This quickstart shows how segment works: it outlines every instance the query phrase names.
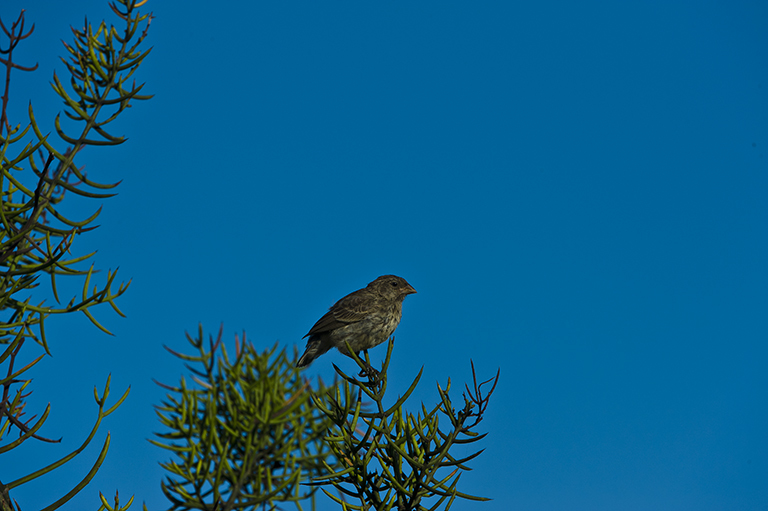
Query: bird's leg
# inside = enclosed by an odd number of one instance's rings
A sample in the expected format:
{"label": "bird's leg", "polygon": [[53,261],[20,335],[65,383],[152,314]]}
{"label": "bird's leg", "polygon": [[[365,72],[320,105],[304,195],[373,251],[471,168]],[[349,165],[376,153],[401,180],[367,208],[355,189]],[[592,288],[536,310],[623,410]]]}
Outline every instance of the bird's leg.
{"label": "bird's leg", "polygon": [[[364,364],[365,368],[359,373],[360,378],[366,376],[374,383],[379,377],[379,372],[370,365],[369,361],[368,352],[366,349],[361,352],[365,354],[365,358],[360,357]],[[359,357],[360,352],[356,353]]]}

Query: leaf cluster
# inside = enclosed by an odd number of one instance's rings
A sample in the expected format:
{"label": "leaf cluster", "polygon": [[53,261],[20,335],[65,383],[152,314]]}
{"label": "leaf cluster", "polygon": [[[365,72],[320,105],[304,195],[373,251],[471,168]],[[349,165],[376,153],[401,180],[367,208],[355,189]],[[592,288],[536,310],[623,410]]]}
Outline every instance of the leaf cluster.
{"label": "leaf cluster", "polygon": [[[336,466],[323,440],[330,421],[312,406],[310,383],[301,378],[293,359],[275,346],[260,353],[243,335],[242,343],[237,336],[234,357],[228,354],[220,331],[215,341],[212,336],[205,344],[201,326],[197,337],[186,336],[197,354],[191,356],[168,350],[184,361],[191,374],[191,383],[184,377],[176,387],[161,385],[170,391],[166,400],[156,410],[167,431],[156,435],[163,440],[151,442],[174,453],[174,459],[161,465],[169,472],[161,487],[172,504],[172,509],[274,509],[277,502],[293,502],[301,510],[300,502],[315,492],[299,485],[303,479],[320,475],[326,466]],[[319,391],[324,392],[327,388],[320,382]]]}
{"label": "leaf cluster", "polygon": [[[93,284],[98,271],[93,263],[84,266],[95,253],[77,254],[73,252],[74,242],[80,235],[93,229],[101,208],[85,218],[74,218],[64,213],[61,206],[66,196],[104,200],[119,183],[100,183],[92,179],[77,165],[76,157],[89,147],[118,145],[126,140],[109,132],[109,125],[136,100],[150,99],[131,78],[150,50],[143,49],[152,15],[139,13],[137,0],[116,0],[108,5],[119,20],[119,28],[102,22],[95,26],[86,19],[82,28],[73,30],[73,43],[64,43],[68,58],[62,59],[68,76],[69,90],[57,74],[53,75],[52,89],[64,101],[64,114],[72,121],[65,130],[58,114],[54,121],[55,136],[44,132],[30,103],[27,123],[12,125],[8,115],[12,71],[35,71],[38,66],[22,66],[13,60],[14,50],[33,33],[34,27],[27,29],[24,10],[9,27],[0,20],[0,28],[8,46],[0,42],[0,67],[4,67],[5,75],[0,122],[0,345],[4,346],[0,354],[0,443],[0,455],[18,447],[29,439],[55,442],[38,434],[50,412],[50,405],[39,417],[24,418],[26,401],[31,392],[28,371],[51,352],[45,328],[46,320],[55,315],[82,313],[100,330],[110,333],[94,316],[90,309],[101,304],[109,304],[119,315],[123,315],[114,301],[128,289],[129,282],[117,284],[115,271],[108,271],[101,286]],[[14,509],[8,491],[59,468],[79,454],[93,439],[102,419],[114,411],[127,396],[127,390],[113,406],[106,407],[109,379],[101,395],[94,390],[98,415],[91,433],[80,447],[60,460],[6,484],[0,483],[0,511]],[[91,471],[68,493],[45,509],[56,509],[82,489],[93,477],[106,456],[109,440],[109,435]],[[81,279],[82,292],[65,302],[60,299],[58,281],[62,277]],[[42,346],[42,353],[20,368],[20,353],[27,340]],[[15,427],[20,436],[15,440],[7,440]]]}
{"label": "leaf cluster", "polygon": [[[65,45],[70,59],[62,59],[70,75],[71,95],[54,72],[52,88],[65,102],[65,115],[76,121],[77,131],[69,134],[61,127],[60,114],[55,119],[55,132],[69,147],[60,152],[42,131],[30,103],[28,125],[12,127],[6,115],[11,71],[15,68],[27,69],[12,63],[12,49],[32,32],[24,33],[24,12],[10,30],[2,27],[11,41],[5,62],[7,76],[0,126],[0,192],[2,196],[0,215],[2,238],[0,245],[0,312],[7,315],[0,329],[0,343],[5,344],[31,339],[38,341],[50,354],[44,328],[45,319],[51,315],[81,312],[97,327],[109,333],[88,310],[95,305],[108,302],[117,313],[122,314],[113,300],[125,292],[129,284],[121,284],[113,291],[116,272],[108,272],[104,288],[90,287],[95,266],[81,270],[78,264],[90,259],[94,253],[71,257],[71,249],[76,236],[95,228],[94,222],[101,212],[101,207],[85,219],[67,218],[59,206],[66,194],[102,200],[115,194],[104,192],[115,187],[120,183],[102,184],[91,179],[75,164],[75,156],[88,146],[121,144],[125,139],[107,132],[106,125],[115,120],[133,101],[150,98],[138,94],[143,85],[127,86],[127,82],[149,51],[140,51],[139,46],[146,37],[151,15],[134,12],[133,0],[120,0],[123,10],[113,3],[111,8],[126,25],[122,31],[101,21],[97,28],[86,21],[83,29],[73,29],[74,43]],[[83,280],[82,294],[64,305],[50,306],[44,302],[32,303],[30,291],[39,286],[39,276],[47,273],[55,302],[60,303],[57,276],[81,276]],[[25,163],[34,176],[27,178],[23,175]],[[145,31],[136,33],[143,23]]]}
{"label": "leaf cluster", "polygon": [[[325,493],[346,509],[387,511],[394,509],[403,511],[449,509],[456,497],[478,501],[489,500],[460,492],[457,487],[462,471],[470,470],[466,463],[480,454],[482,449],[459,459],[452,454],[456,447],[480,441],[486,435],[477,433],[473,430],[482,419],[499,376],[479,384],[472,365],[474,387],[463,392],[464,405],[456,410],[449,395],[450,378],[445,390],[438,385],[439,403],[430,410],[421,404],[421,411],[415,414],[404,411],[404,405],[420,381],[423,367],[404,394],[386,408],[384,403],[387,386],[387,371],[394,344],[391,337],[381,372],[375,380],[364,382],[348,375],[334,366],[342,381],[342,385],[314,398],[315,405],[333,421],[333,428],[326,439],[334,456],[340,461],[341,469],[326,467],[329,473],[314,480],[313,485],[332,486],[343,495],[358,500],[360,504],[352,504],[322,488]],[[368,374],[369,361],[353,356],[362,370],[361,375]],[[492,382],[492,388],[484,395],[481,387]],[[447,419],[447,425],[441,426],[440,417]],[[364,396],[371,401],[364,403]]]}
{"label": "leaf cluster", "polygon": [[[10,502],[9,491],[60,468],[80,454],[88,446],[95,436],[103,420],[117,409],[127,397],[130,389],[126,390],[120,398],[110,407],[106,408],[106,403],[110,390],[110,377],[108,377],[104,390],[100,396],[98,390],[94,387],[94,396],[98,409],[97,417],[89,434],[79,447],[60,459],[6,484],[0,483],[0,509],[10,511],[14,509]],[[71,490],[43,509],[43,511],[52,511],[59,508],[83,489],[93,479],[106,458],[110,444],[111,437],[108,432],[106,438],[98,455],[90,470],[81,481],[76,484]],[[30,438],[49,441],[36,435],[50,413],[50,403],[38,421],[31,427],[27,428],[21,424],[20,428],[23,432],[16,440],[0,446],[0,455],[4,454],[17,447]],[[18,425],[17,419],[10,418],[0,426],[0,437],[5,436],[9,431],[11,425]],[[11,405],[18,405],[21,391]],[[22,391],[27,385],[30,381],[26,381],[22,387]],[[20,506],[16,503],[16,511],[20,510]]]}

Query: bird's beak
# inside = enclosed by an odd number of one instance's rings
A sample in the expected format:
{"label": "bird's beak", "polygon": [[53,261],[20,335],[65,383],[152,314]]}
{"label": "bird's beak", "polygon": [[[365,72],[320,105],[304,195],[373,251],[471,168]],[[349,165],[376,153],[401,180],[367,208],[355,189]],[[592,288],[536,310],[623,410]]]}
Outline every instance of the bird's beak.
{"label": "bird's beak", "polygon": [[405,295],[412,294],[416,294],[417,292],[412,286],[408,285],[404,289],[404,293]]}

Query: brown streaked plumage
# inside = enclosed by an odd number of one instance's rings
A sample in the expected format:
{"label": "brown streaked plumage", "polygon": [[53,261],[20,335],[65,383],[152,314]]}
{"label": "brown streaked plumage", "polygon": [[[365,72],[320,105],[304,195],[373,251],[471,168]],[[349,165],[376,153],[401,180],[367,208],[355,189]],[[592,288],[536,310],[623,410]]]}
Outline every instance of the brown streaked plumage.
{"label": "brown streaked plumage", "polygon": [[402,316],[402,303],[406,295],[416,293],[415,289],[403,278],[392,275],[384,275],[371,282],[364,288],[349,294],[335,303],[323,317],[318,320],[305,337],[309,337],[305,352],[298,360],[297,367],[308,366],[313,360],[334,347],[344,354],[349,355],[345,342],[348,342],[352,350],[357,353],[374,347],[386,341],[396,329]]}

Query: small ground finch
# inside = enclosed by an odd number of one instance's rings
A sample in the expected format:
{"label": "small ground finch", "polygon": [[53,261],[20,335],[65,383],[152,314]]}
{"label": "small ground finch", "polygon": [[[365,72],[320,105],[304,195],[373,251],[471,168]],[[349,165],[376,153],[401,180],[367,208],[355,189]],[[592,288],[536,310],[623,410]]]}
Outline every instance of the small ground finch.
{"label": "small ground finch", "polygon": [[305,337],[309,337],[305,351],[296,364],[300,367],[307,366],[315,359],[335,346],[343,354],[350,356],[345,344],[347,342],[355,353],[369,349],[385,342],[398,326],[402,315],[402,303],[406,295],[416,293],[415,289],[403,278],[392,275],[386,275],[378,278],[362,289],[355,291],[336,302],[322,318],[316,322]]}

